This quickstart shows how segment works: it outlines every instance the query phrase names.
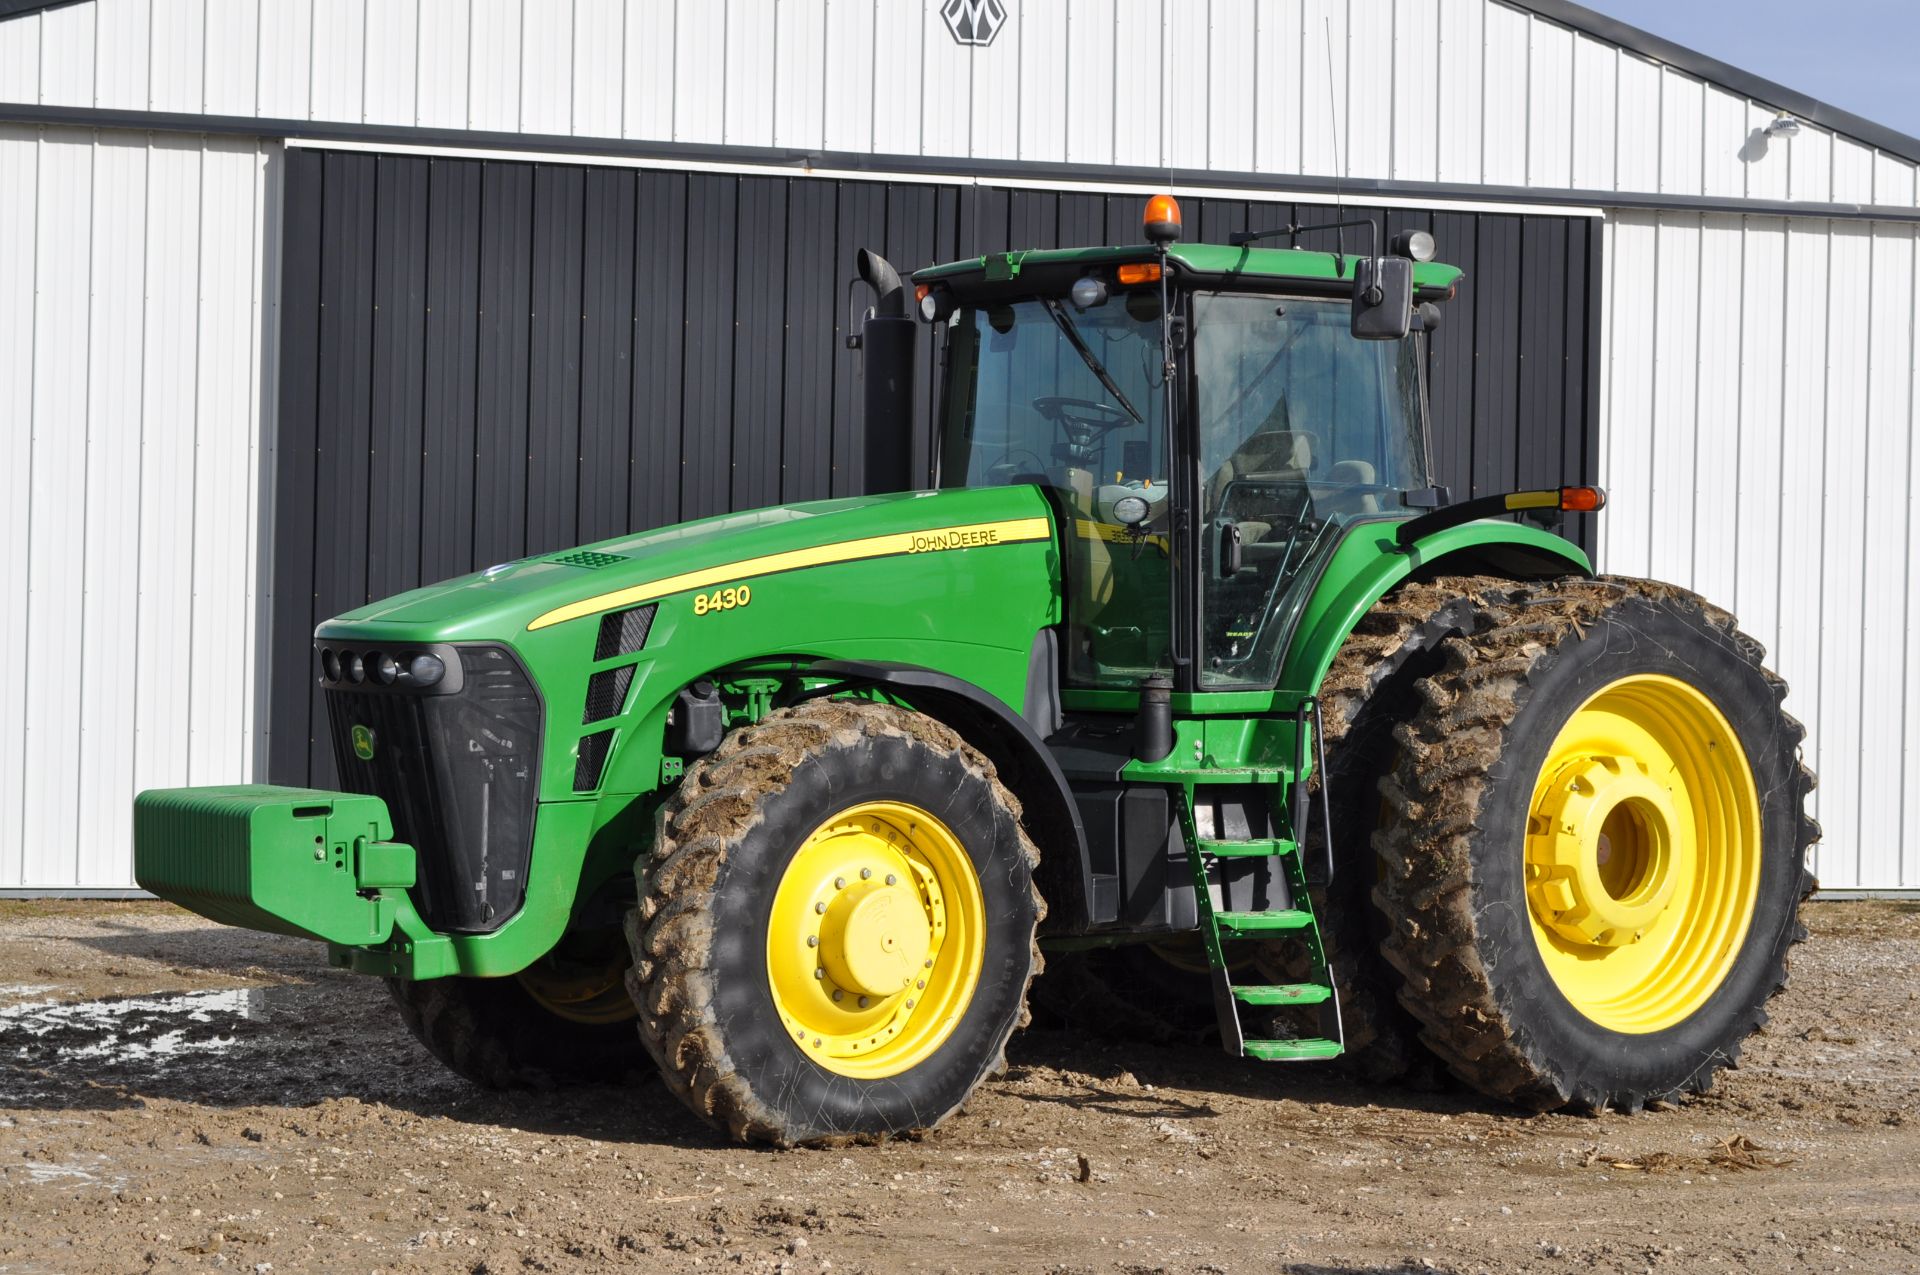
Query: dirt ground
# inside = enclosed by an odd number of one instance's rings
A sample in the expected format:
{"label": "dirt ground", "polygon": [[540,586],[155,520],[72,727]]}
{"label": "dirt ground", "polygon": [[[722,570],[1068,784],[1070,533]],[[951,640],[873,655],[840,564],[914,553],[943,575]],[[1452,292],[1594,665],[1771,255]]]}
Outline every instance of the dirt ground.
{"label": "dirt ground", "polygon": [[500,1097],[445,1074],[405,1033],[378,983],[329,970],[316,944],[220,928],[162,904],[11,902],[0,913],[0,1272],[78,1272],[221,1267],[245,1271],[828,1271],[1187,1272],[1920,1270],[1920,904],[1825,903],[1808,908],[1812,933],[1770,1027],[1710,1096],[1637,1117],[1525,1117],[1462,1095],[1367,1087],[1317,1067],[1241,1064],[1205,1050],[1091,1043],[1044,1031],[1017,1037],[1008,1073],[928,1139],[835,1151],[769,1152],[722,1144],[645,1079],[586,1090]]}

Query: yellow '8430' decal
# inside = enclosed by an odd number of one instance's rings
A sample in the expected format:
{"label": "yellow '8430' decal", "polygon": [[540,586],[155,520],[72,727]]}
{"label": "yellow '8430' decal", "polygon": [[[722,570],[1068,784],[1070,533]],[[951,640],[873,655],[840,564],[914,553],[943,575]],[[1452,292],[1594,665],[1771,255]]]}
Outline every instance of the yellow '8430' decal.
{"label": "yellow '8430' decal", "polygon": [[744,607],[750,604],[752,596],[750,586],[742,585],[706,592],[696,593],[693,602],[693,611],[696,616]]}

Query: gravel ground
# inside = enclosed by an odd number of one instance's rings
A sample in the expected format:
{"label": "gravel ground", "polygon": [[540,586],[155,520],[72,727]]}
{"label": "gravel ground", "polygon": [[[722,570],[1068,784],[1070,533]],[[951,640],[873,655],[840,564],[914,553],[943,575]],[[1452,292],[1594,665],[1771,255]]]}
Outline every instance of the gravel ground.
{"label": "gravel ground", "polygon": [[0,903],[0,1272],[226,1268],[244,1271],[833,1271],[1180,1272],[1920,1270],[1920,904],[1819,903],[1773,1023],[1711,1095],[1637,1117],[1522,1116],[1464,1095],[1366,1087],[1320,1067],[1241,1064],[1210,1051],[1107,1044],[1037,1030],[1015,1039],[1010,1071],[928,1139],[837,1151],[768,1152],[721,1144],[643,1076],[590,1090],[499,1096],[445,1074],[407,1035],[377,983],[327,969],[317,944],[221,928],[159,903]]}

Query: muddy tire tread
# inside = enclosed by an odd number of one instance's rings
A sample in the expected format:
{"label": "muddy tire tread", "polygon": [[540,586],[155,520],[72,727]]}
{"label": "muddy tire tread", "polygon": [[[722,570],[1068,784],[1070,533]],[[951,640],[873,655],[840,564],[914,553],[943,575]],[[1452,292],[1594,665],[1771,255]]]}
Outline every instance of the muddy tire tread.
{"label": "muddy tire tread", "polygon": [[[999,780],[992,763],[943,722],[895,705],[861,699],[817,699],[770,713],[758,722],[729,733],[715,752],[689,766],[680,784],[658,813],[652,850],[636,860],[637,906],[626,915],[626,932],[635,957],[626,979],[638,1011],[638,1033],[669,1089],[695,1113],[740,1141],[777,1145],[833,1145],[859,1140],[848,1136],[793,1138],[780,1115],[732,1064],[711,1005],[709,963],[713,935],[706,910],[730,848],[761,822],[760,802],[787,783],[796,767],[815,751],[881,734],[894,734],[959,754],[1018,819],[1021,805]],[[1004,1074],[1006,1041],[1030,1020],[1021,988],[1022,1010],[997,1043],[989,1075]],[[1039,864],[1039,852],[1022,825],[1019,842],[1030,872]],[[928,1115],[920,1129],[895,1131],[904,1135],[931,1128],[952,1114],[954,1108]],[[1027,986],[1042,965],[1035,941]],[[1036,916],[1044,916],[1044,903],[1033,889]]]}
{"label": "muddy tire tread", "polygon": [[[1719,1068],[1737,1064],[1743,1040],[1767,1021],[1765,1002],[1786,986],[1789,949],[1807,936],[1797,915],[1774,954],[1768,995],[1747,1008],[1731,1045],[1704,1059],[1682,1083],[1664,1092],[1608,1092],[1586,1082],[1572,1083],[1550,1064],[1531,1057],[1512,1036],[1481,961],[1469,854],[1485,780],[1507,747],[1507,730],[1528,696],[1529,679],[1553,659],[1557,640],[1598,620],[1605,610],[1631,597],[1692,612],[1727,638],[1742,658],[1761,674],[1779,704],[1787,684],[1764,666],[1762,645],[1739,630],[1732,616],[1682,588],[1646,580],[1603,576],[1530,584],[1470,577],[1435,582],[1473,603],[1471,635],[1443,639],[1441,671],[1417,683],[1421,711],[1394,731],[1402,759],[1381,786],[1392,816],[1373,842],[1384,867],[1374,900],[1392,921],[1382,952],[1402,976],[1401,1004],[1421,1025],[1420,1040],[1459,1077],[1482,1092],[1529,1109],[1638,1110],[1644,1103],[1707,1090]],[[1799,900],[1807,898],[1815,884],[1804,853],[1819,836],[1819,826],[1803,812],[1815,779],[1797,753],[1805,728],[1782,711],[1783,729],[1795,754],[1792,808],[1801,813],[1795,834],[1800,866]]]}

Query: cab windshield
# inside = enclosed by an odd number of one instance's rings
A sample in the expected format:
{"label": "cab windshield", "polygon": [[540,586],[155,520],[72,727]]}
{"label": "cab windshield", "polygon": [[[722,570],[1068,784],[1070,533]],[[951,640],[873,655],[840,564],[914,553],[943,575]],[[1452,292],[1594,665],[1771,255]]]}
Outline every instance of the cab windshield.
{"label": "cab windshield", "polygon": [[[1166,522],[1165,393],[1157,290],[1118,292],[1083,310],[1064,297],[962,307],[950,324],[939,482],[945,488],[1035,483],[1052,490],[1071,515],[1065,568],[1067,679],[1076,686],[1134,689],[1141,677],[1170,670],[1170,595]],[[1136,535],[1114,518],[1113,503],[1126,496],[1145,497],[1153,513]]]}

